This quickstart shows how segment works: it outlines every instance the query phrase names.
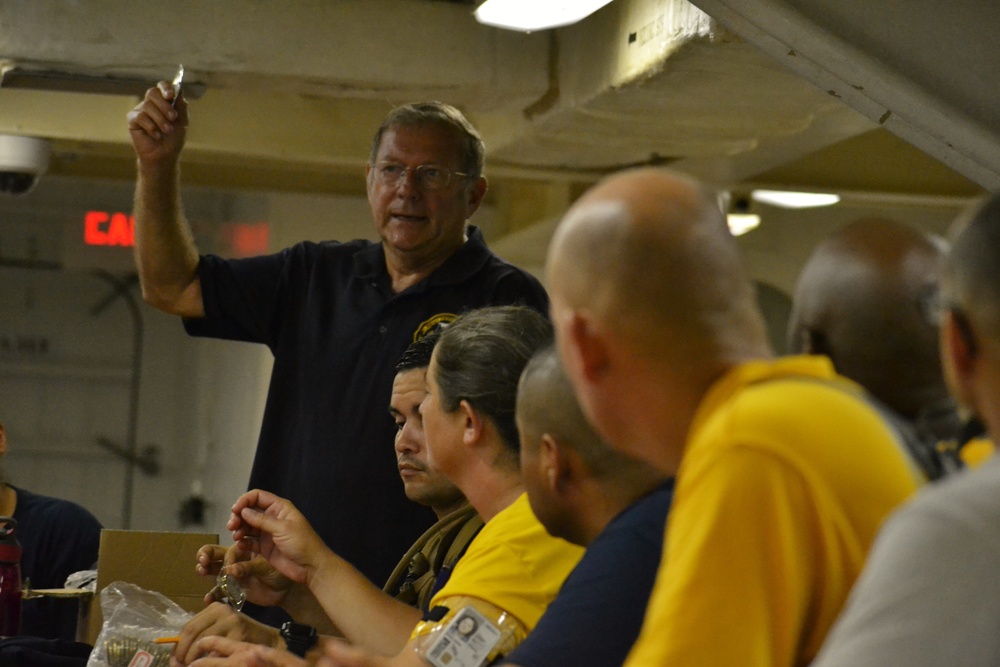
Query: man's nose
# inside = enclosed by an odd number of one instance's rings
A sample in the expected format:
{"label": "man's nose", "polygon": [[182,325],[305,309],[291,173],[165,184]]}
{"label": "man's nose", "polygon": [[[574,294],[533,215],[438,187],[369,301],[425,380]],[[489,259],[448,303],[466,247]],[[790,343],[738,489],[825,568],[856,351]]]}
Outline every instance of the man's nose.
{"label": "man's nose", "polygon": [[420,177],[416,169],[409,167],[404,170],[396,186],[397,194],[404,197],[411,197],[420,194],[422,191]]}
{"label": "man's nose", "polygon": [[417,451],[419,447],[412,435],[408,427],[405,425],[397,431],[394,443],[395,451],[399,454]]}

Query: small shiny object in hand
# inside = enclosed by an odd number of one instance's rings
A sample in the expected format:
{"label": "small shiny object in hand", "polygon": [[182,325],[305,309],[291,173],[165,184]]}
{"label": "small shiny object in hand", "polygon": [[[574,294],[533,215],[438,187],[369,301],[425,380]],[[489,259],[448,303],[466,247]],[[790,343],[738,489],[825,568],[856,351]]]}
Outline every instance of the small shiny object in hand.
{"label": "small shiny object in hand", "polygon": [[172,82],[172,86],[173,98],[171,102],[171,106],[176,106],[176,102],[181,92],[184,75],[184,66],[181,64]]}
{"label": "small shiny object in hand", "polygon": [[217,578],[215,587],[210,591],[210,595],[217,600],[225,602],[238,612],[242,610],[246,600],[246,596],[238,582],[235,578],[228,574],[220,572]]}

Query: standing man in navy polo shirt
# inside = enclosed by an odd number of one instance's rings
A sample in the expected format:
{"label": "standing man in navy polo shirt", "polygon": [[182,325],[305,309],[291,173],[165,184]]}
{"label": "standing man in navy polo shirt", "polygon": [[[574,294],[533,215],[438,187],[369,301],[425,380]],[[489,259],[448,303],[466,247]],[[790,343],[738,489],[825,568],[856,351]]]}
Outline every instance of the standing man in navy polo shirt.
{"label": "standing man in navy polo shirt", "polygon": [[136,257],[145,301],[162,310],[182,316],[189,334],[267,344],[274,355],[274,366],[250,484],[292,500],[330,546],[375,582],[385,581],[402,552],[434,521],[432,512],[405,499],[391,448],[393,425],[383,410],[389,399],[396,361],[411,342],[462,311],[484,305],[522,303],[546,312],[548,299],[537,279],[491,254],[479,230],[466,224],[482,202],[487,186],[483,173],[484,147],[478,133],[456,108],[436,102],[406,105],[391,112],[375,135],[366,172],[368,197],[380,241],[301,243],[275,255],[238,260],[198,254],[181,205],[179,160],[188,124],[188,107],[182,93],[175,99],[169,82],[160,82],[127,117],[138,164],[135,212]]}

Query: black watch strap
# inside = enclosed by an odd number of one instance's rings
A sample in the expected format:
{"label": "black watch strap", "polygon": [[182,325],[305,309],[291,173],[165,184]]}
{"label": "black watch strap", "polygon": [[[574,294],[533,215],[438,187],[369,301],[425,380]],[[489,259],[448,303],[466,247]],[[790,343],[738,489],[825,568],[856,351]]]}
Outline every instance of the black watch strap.
{"label": "black watch strap", "polygon": [[288,650],[301,658],[317,643],[317,633],[315,628],[309,625],[288,621],[283,624],[281,628],[280,633],[286,644]]}

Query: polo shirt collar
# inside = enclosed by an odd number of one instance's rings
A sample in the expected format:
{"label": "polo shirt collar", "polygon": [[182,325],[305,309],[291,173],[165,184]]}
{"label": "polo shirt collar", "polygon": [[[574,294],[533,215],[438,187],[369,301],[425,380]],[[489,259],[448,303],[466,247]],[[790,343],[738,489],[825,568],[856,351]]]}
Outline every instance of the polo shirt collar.
{"label": "polo shirt collar", "polygon": [[467,240],[444,264],[431,274],[428,279],[415,287],[420,288],[424,285],[445,285],[462,283],[477,273],[488,261],[491,254],[485,243],[481,230],[476,226],[468,225],[467,230]]}
{"label": "polo shirt collar", "polygon": [[[479,228],[469,224],[466,229],[467,241],[450,257],[426,279],[406,291],[425,291],[428,286],[458,284],[467,280],[477,273],[488,261],[491,255]],[[358,278],[377,281],[383,283],[388,280],[383,244],[376,242],[360,250],[354,255],[353,266],[353,273]]]}
{"label": "polo shirt collar", "polygon": [[853,383],[836,375],[832,362],[827,357],[808,355],[793,355],[774,359],[751,361],[740,364],[729,370],[711,386],[696,411],[689,429],[688,443],[692,442],[704,425],[718,409],[727,404],[731,398],[744,388],[750,385],[783,378],[798,377],[820,379],[830,381],[836,379],[852,385]]}

